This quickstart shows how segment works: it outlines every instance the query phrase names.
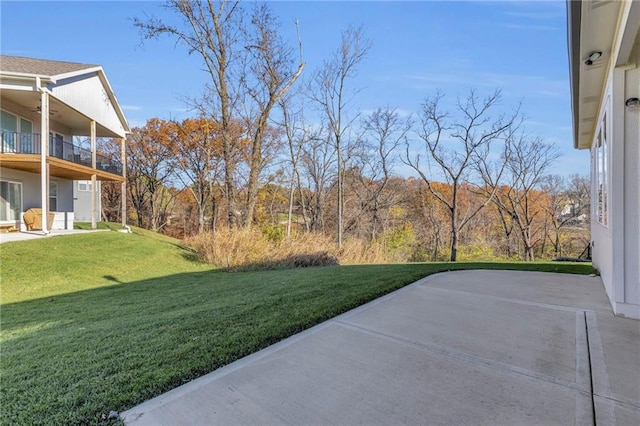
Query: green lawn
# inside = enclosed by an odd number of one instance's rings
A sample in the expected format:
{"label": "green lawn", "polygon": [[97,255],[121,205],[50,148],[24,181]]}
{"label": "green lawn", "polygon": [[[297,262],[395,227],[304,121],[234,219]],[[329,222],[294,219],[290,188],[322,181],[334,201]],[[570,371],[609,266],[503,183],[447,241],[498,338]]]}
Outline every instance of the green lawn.
{"label": "green lawn", "polygon": [[105,232],[4,244],[0,245],[1,275],[0,340],[1,356],[0,417],[3,424],[88,424],[101,422],[101,416],[112,410],[121,411],[295,333],[434,272],[456,269],[520,269],[592,274],[591,264],[533,263],[450,263],[346,266],[258,272],[226,273],[194,262],[192,253],[175,240],[142,231],[131,234]]}

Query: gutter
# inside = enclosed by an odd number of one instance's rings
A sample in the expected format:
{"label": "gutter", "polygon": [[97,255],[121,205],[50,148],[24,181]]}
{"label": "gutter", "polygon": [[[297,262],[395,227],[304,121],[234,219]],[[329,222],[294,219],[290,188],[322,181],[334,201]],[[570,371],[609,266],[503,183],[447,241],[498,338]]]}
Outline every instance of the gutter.
{"label": "gutter", "polygon": [[5,71],[0,71],[0,77],[5,78],[12,78],[18,80],[35,80],[41,82],[49,82],[56,83],[56,79],[45,75],[24,73]]}

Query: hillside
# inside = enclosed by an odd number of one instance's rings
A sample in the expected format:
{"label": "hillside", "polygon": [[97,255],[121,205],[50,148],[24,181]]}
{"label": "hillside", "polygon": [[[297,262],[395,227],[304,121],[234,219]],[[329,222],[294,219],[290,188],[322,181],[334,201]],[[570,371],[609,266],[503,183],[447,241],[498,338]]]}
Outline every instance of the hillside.
{"label": "hillside", "polygon": [[134,228],[132,235],[115,232],[88,233],[84,235],[74,235],[2,244],[0,248],[2,278],[1,303],[5,304],[125,283],[179,273],[200,272],[212,269],[196,261],[190,249],[181,245],[179,241],[150,231]]}

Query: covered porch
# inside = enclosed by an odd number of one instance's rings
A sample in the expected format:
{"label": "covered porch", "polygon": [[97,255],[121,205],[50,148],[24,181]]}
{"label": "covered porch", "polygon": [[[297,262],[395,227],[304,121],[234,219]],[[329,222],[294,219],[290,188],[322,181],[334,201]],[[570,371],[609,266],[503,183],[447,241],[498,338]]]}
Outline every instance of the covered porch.
{"label": "covered porch", "polygon": [[[43,76],[2,73],[2,108],[3,120],[0,150],[0,163],[3,170],[2,207],[5,216],[1,223],[6,226],[15,223],[14,229],[25,230],[23,215],[30,208],[42,209],[42,216],[47,217],[49,212],[55,212],[57,225],[53,228],[69,229],[73,227],[74,200],[72,187],[75,181],[89,181],[91,190],[91,222],[94,229],[100,219],[99,212],[100,193],[98,181],[120,182],[122,189],[122,218],[126,218],[126,192],[125,137],[128,127],[118,108],[114,108],[104,81],[98,76],[103,72],[99,69],[83,75],[64,76],[60,78],[50,78]],[[46,234],[51,231],[49,222],[42,221],[42,233]],[[107,141],[99,146],[99,140]]]}

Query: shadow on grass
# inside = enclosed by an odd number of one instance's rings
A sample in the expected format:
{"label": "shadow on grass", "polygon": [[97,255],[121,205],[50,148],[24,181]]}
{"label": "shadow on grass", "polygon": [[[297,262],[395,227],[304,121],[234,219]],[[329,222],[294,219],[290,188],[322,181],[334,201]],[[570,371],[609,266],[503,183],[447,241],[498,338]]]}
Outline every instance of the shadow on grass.
{"label": "shadow on grass", "polygon": [[172,245],[182,250],[181,254],[180,252],[181,257],[190,262],[199,263],[204,263],[197,251],[190,247],[185,245],[179,244],[169,243]]}
{"label": "shadow on grass", "polygon": [[339,266],[338,259],[325,251],[313,253],[291,255],[266,261],[250,263],[236,267],[227,267],[225,270],[229,272],[241,272],[290,269],[327,266]]}
{"label": "shadow on grass", "polygon": [[[222,271],[186,273],[10,304],[2,306],[2,392],[0,396],[4,420],[9,423],[30,424],[45,422],[52,424],[100,424],[102,415],[112,410],[122,411],[289,336],[433,273],[461,269],[518,269],[589,274],[594,270],[588,264],[470,264],[433,263],[427,264],[373,265],[325,267],[229,274]],[[119,283],[116,273],[108,279]]]}

